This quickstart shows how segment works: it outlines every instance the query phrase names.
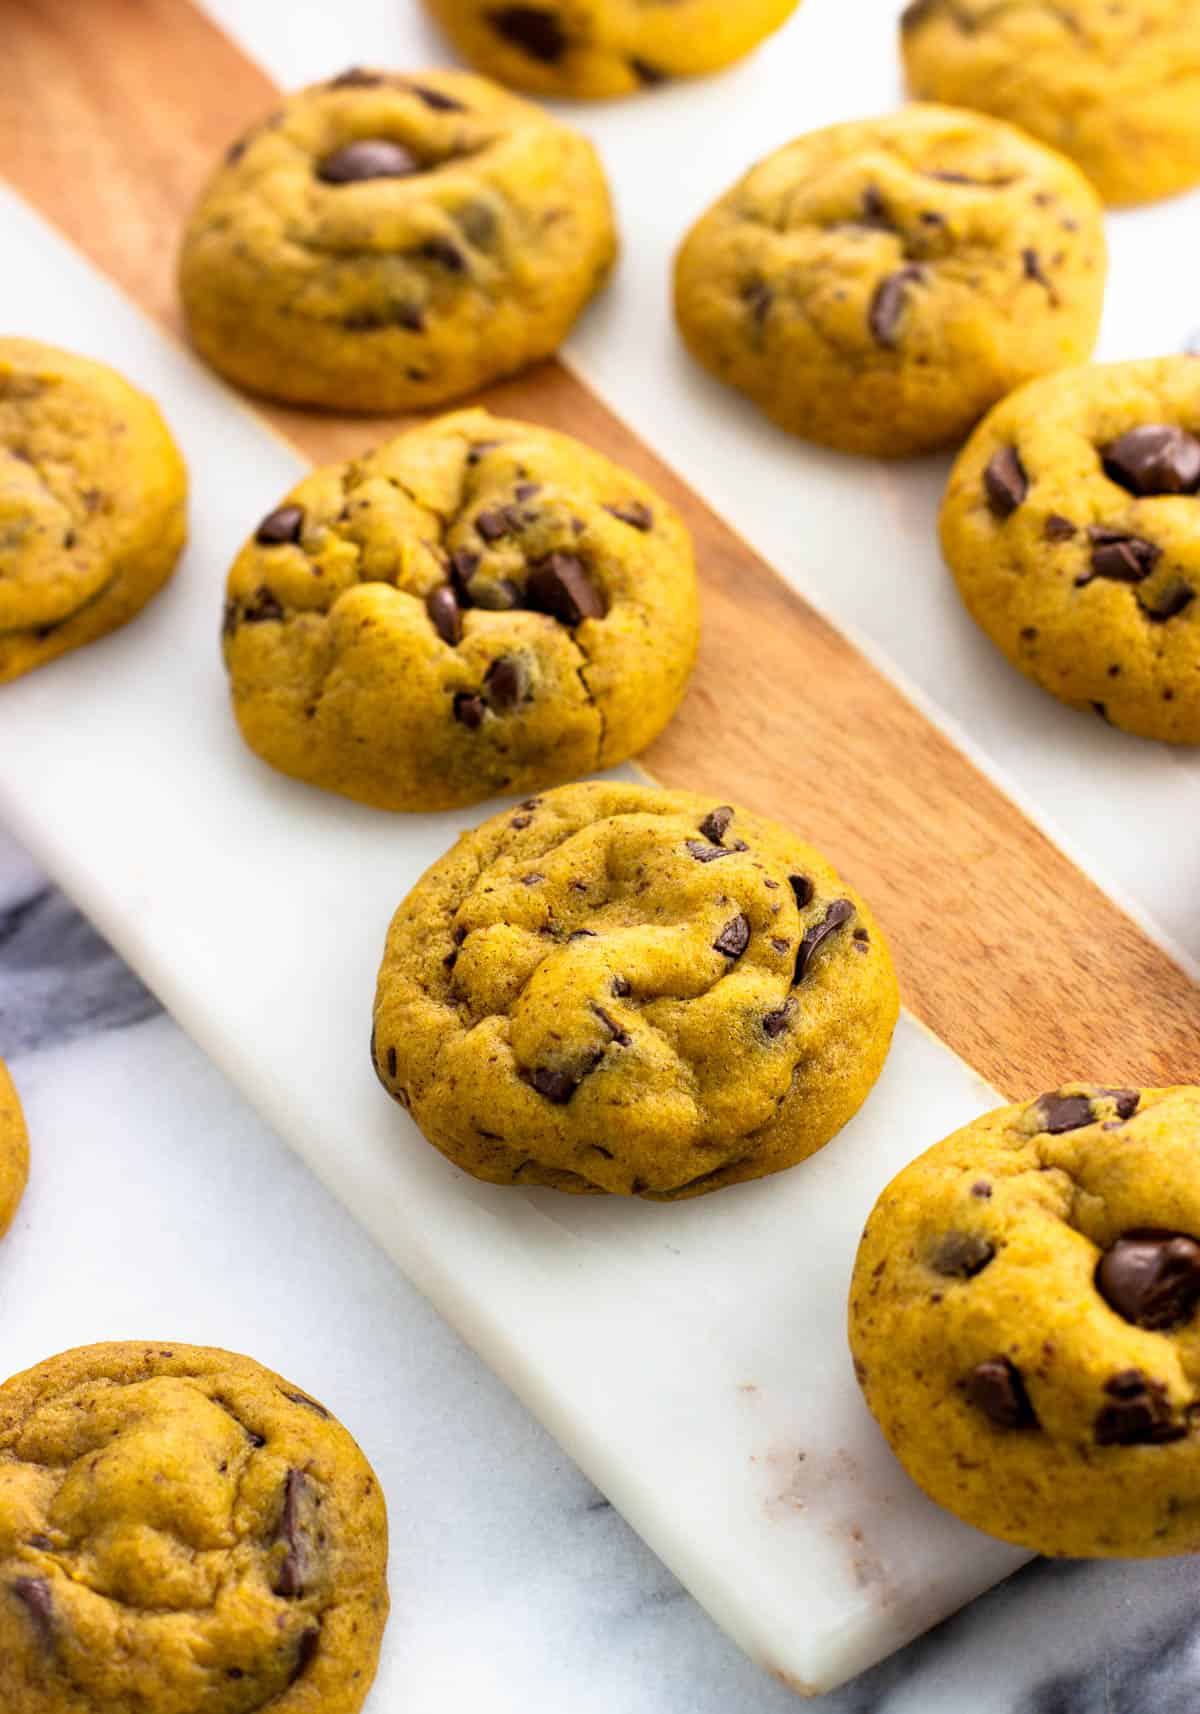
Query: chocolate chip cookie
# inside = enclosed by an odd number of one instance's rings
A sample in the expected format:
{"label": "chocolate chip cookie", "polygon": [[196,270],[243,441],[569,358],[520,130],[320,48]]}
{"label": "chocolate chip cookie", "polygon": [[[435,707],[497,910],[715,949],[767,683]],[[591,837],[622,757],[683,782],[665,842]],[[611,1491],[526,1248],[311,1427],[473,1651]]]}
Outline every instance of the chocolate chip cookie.
{"label": "chocolate chip cookie", "polygon": [[1062,701],[1142,736],[1183,743],[1200,743],[1200,453],[1200,357],[1177,357],[1081,368],[1031,383],[997,406],[981,424],[954,466],[941,513],[942,544],[961,594],[973,617],[1015,666]]}
{"label": "chocolate chip cookie", "polygon": [[8,1230],[23,1195],[28,1178],[29,1156],[27,1132],[19,1100],[6,1066],[0,1060],[0,1238]]}
{"label": "chocolate chip cookie", "polygon": [[869,911],[817,852],[783,828],[741,810],[682,792],[602,781],[568,786],[530,799],[466,834],[416,885],[393,919],[378,980],[372,1053],[379,1079],[435,1146],[471,1175],[495,1183],[671,1199],[695,1196],[790,1167],[823,1146],[857,1111],[881,1071],[897,1017],[897,985],[887,948]]}
{"label": "chocolate chip cookie", "polygon": [[617,244],[607,183],[592,144],[567,126],[483,79],[446,70],[405,76],[359,69],[296,94],[232,146],[189,218],[179,275],[191,338],[219,371],[246,388],[289,402],[367,413],[417,409],[458,397],[554,352],[612,267]]}
{"label": "chocolate chip cookie", "polygon": [[1102,209],[1094,192],[1073,164],[997,121],[946,108],[915,106],[881,119],[840,124],[802,137],[759,163],[691,229],[676,259],[675,296],[678,322],[690,350],[713,374],[748,394],[769,416],[793,433],[849,451],[891,457],[931,450],[960,440],[984,411],[1020,381],[1086,358],[1096,336],[1106,272]]}
{"label": "chocolate chip cookie", "polygon": [[799,0],[691,0],[672,0],[671,4],[646,5],[643,0],[545,0],[535,5],[509,5],[500,0],[426,0],[426,5],[460,53],[479,70],[503,82],[541,94],[580,98],[610,98],[676,78],[706,74],[744,56],[794,12]]}
{"label": "chocolate chip cookie", "polygon": [[930,1149],[893,1180],[870,1215],[855,1264],[850,1301],[850,1340],[867,1402],[906,1470],[930,1496],[968,1523],[1039,1553],[1075,1556],[1159,1556],[1200,1550],[1200,1378],[1196,1360],[1200,1287],[1200,1088],[1144,1089],[1071,1084],[1031,1101],[991,1112]]}
{"label": "chocolate chip cookie", "polygon": [[165,583],[175,567],[186,537],[187,470],[155,403],[107,366],[32,340],[0,336],[0,683],[12,680],[127,623]]}
{"label": "chocolate chip cookie", "polygon": [[0,1387],[0,1704],[7,1714],[223,1714],[357,1714],[370,1690],[387,1615],[387,1524],[383,1498],[368,1463],[350,1436],[317,1400],[245,1357],[187,1345],[101,1344],[53,1357]]}
{"label": "chocolate chip cookie", "polygon": [[1134,203],[1173,194],[1200,182],[1200,0],[1072,0],[1069,6],[1049,0],[1026,0],[997,6],[996,0],[914,0],[902,15],[900,41],[913,94],[983,110],[1010,121],[1074,159],[1110,204]]}
{"label": "chocolate chip cookie", "polygon": [[501,792],[524,792],[615,763],[642,749],[670,718],[683,693],[698,643],[698,606],[691,542],[676,514],[646,485],[566,435],[472,411],[447,416],[408,432],[359,460],[312,474],[261,522],[229,574],[224,644],[236,717],[249,747],[287,774],[385,809],[426,810],[472,803]]}

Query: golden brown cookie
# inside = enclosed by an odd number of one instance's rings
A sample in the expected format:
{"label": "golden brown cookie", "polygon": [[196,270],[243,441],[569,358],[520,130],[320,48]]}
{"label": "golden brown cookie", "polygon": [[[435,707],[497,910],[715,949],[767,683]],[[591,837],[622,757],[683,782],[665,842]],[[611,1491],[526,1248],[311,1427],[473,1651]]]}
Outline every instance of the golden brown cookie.
{"label": "golden brown cookie", "polygon": [[0,1060],[0,1238],[7,1231],[23,1196],[29,1172],[29,1151],[26,1127],[18,1096],[6,1066]]}
{"label": "golden brown cookie", "polygon": [[590,99],[617,96],[671,79],[710,73],[744,56],[790,16],[800,0],[671,0],[670,4],[645,4],[645,0],[541,0],[536,4],[506,4],[501,0],[424,0],[427,7],[467,62],[498,81],[545,95]]}
{"label": "golden brown cookie", "polygon": [[1200,743],[1200,450],[1200,357],[1174,357],[1080,368],[1030,383],[999,404],[980,425],[954,466],[940,516],[943,549],[970,613],[1015,666],[1062,701],[1142,736],[1183,743]]}
{"label": "golden brown cookie", "polygon": [[886,946],[869,912],[816,851],[771,821],[689,794],[611,781],[567,786],[532,799],[469,833],[419,881],[393,918],[378,982],[372,1052],[377,1074],[433,1144],[468,1173],[491,1182],[668,1199],[694,1196],[787,1168],[821,1148],[857,1111],[880,1073],[898,1014],[896,980]]}
{"label": "golden brown cookie", "polygon": [[462,395],[554,352],[613,265],[616,241],[607,183],[592,144],[565,124],[483,79],[449,70],[406,76],[357,69],[297,93],[234,145],[209,182],[188,222],[180,264],[181,288],[192,340],[214,367],[244,387],[291,402],[350,411],[385,412],[428,407]]}
{"label": "golden brown cookie", "polygon": [[910,88],[916,96],[981,109],[1018,125],[1075,160],[1110,204],[1134,203],[1173,194],[1200,182],[1200,0],[1034,0],[996,5],[996,0],[913,0],[901,18],[901,41]]}
{"label": "golden brown cookie", "polygon": [[249,747],[285,773],[382,808],[418,811],[468,804],[502,792],[525,792],[616,763],[643,748],[675,712],[691,669],[697,644],[698,604],[690,539],[671,507],[639,480],[566,435],[473,411],[436,418],[353,462],[308,476],[260,525],[229,573],[224,643],[236,718]]}
{"label": "golden brown cookie", "polygon": [[1076,1556],[1157,1556],[1200,1550],[1200,1088],[1133,1090],[1072,1083],[1037,1099],[991,1112],[934,1146],[893,1179],[869,1218],[855,1264],[850,1303],[850,1343],[868,1404],[906,1470],[930,1496],[970,1524],[1039,1553]]}
{"label": "golden brown cookie", "polygon": [[788,431],[852,452],[898,457],[960,441],[990,404],[1033,375],[1083,360],[1093,349],[1107,268],[1101,206],[1094,192],[1074,165],[1006,125],[959,110],[917,105],[883,118],[845,123],[803,136],[757,164],[690,229],[675,263],[675,311],[688,348],[715,376],[744,392]]}
{"label": "golden brown cookie", "polygon": [[321,1403],[246,1357],[187,1346],[128,1343],[91,1346],[52,1358],[0,1386],[0,1707],[13,1714],[357,1714],[370,1690],[387,1615],[387,1526],[383,1497],[361,1450]]}
{"label": "golden brown cookie", "polygon": [[163,585],[175,567],[186,537],[187,472],[179,452],[155,404],[109,367],[32,340],[0,336],[0,683],[11,680],[127,623]]}

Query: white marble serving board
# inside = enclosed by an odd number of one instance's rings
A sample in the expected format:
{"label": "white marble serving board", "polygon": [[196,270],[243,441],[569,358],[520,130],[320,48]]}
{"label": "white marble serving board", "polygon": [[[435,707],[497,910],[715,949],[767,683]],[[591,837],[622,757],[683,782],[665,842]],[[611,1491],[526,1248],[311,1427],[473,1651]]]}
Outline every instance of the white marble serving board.
{"label": "white marble serving board", "polygon": [[375,970],[391,910],[421,872],[480,812],[397,818],[355,806],[273,775],[242,747],[229,712],[217,641],[225,569],[248,529],[297,477],[303,463],[234,397],[161,334],[24,206],[0,193],[0,322],[114,362],[161,401],[193,471],[192,542],[170,589],[128,630],[4,689],[0,747],[0,816],[72,895],[198,1041],[412,1279],[532,1409],[675,1572],[753,1657],[799,1690],[821,1691],[862,1670],[1006,1574],[1022,1557],[954,1523],[910,1486],[864,1411],[851,1373],[842,1324],[856,1234],[877,1192],[906,1159],[994,1099],[954,1054],[905,1017],[884,1076],[860,1117],[816,1159],[782,1177],[675,1207],[498,1190],[471,1182],[431,1151],[375,1082],[367,1051]]}

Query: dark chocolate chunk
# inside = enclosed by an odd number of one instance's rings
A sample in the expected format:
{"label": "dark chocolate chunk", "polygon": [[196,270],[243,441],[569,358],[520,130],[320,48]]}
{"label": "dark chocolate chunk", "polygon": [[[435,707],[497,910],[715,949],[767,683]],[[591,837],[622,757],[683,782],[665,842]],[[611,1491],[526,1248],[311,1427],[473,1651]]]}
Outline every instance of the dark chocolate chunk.
{"label": "dark chocolate chunk", "polygon": [[797,1008],[795,997],[790,996],[781,1007],[767,1014],[763,1019],[763,1029],[768,1038],[775,1039],[784,1031],[790,1018]]}
{"label": "dark chocolate chunk", "polygon": [[989,508],[998,519],[1006,519],[1018,509],[1028,494],[1028,479],[1015,446],[1008,445],[995,452],[985,468],[983,481]]}
{"label": "dark chocolate chunk", "polygon": [[945,1277],[968,1279],[975,1277],[991,1262],[995,1254],[994,1246],[979,1234],[952,1232],[943,1236],[935,1245],[927,1260],[933,1271]]}
{"label": "dark chocolate chunk", "polygon": [[1184,1425],[1173,1423],[1165,1387],[1136,1368],[1116,1374],[1105,1386],[1104,1391],[1110,1402],[1104,1405],[1096,1416],[1094,1429],[1097,1445],[1162,1444],[1182,1438],[1187,1431]]}
{"label": "dark chocolate chunk", "polygon": [[1135,1229],[1120,1236],[1101,1258],[1094,1278],[1099,1293],[1115,1312],[1134,1325],[1155,1330],[1164,1330],[1182,1325],[1190,1319],[1200,1298],[1200,1244],[1190,1236],[1157,1229]]}
{"label": "dark chocolate chunk", "polygon": [[1090,575],[1077,580],[1078,585],[1086,583],[1094,577],[1137,584],[1150,575],[1161,556],[1161,549],[1155,544],[1143,538],[1098,526],[1090,526],[1088,532],[1092,545]]}
{"label": "dark chocolate chunk", "polygon": [[704,837],[719,846],[735,814],[731,805],[721,805],[713,809],[700,823],[699,830]]}
{"label": "dark chocolate chunk", "polygon": [[1119,1120],[1127,1120],[1136,1113],[1140,1102],[1140,1095],[1137,1090],[1121,1088],[1119,1089],[1106,1089],[1101,1092],[1114,1100]]}
{"label": "dark chocolate chunk", "polygon": [[316,168],[317,177],[326,184],[337,185],[389,178],[405,177],[423,171],[423,165],[416,155],[404,145],[387,138],[362,138],[340,147],[322,158]]}
{"label": "dark chocolate chunk", "polygon": [[566,1072],[547,1068],[536,1068],[530,1075],[530,1083],[537,1092],[553,1104],[564,1104],[569,1101],[577,1086],[576,1079]]}
{"label": "dark chocolate chunk", "polygon": [[1068,519],[1060,514],[1049,514],[1044,521],[1043,530],[1044,538],[1049,541],[1063,541],[1073,538],[1077,533],[1077,527]]}
{"label": "dark chocolate chunk", "polygon": [[631,527],[643,532],[647,532],[652,529],[654,520],[651,508],[639,501],[631,501],[620,504],[609,505],[603,508],[616,518]]}
{"label": "dark chocolate chunk", "polygon": [[1140,593],[1137,598],[1139,607],[1148,620],[1161,623],[1176,617],[1187,608],[1195,597],[1195,589],[1182,578],[1176,578],[1169,583],[1168,587],[1158,592],[1150,599],[1143,598]]}
{"label": "dark chocolate chunk", "polygon": [[812,881],[806,877],[792,874],[788,878],[794,894],[797,906],[802,909],[810,903],[814,895],[814,887]]}
{"label": "dark chocolate chunk", "polygon": [[1137,496],[1147,496],[1192,493],[1200,486],[1200,439],[1177,426],[1148,424],[1131,429],[1101,451],[1105,470],[1112,480]]}
{"label": "dark chocolate chunk", "polygon": [[999,1428],[1014,1429],[1036,1425],[1036,1419],[1021,1373],[1011,1361],[999,1355],[978,1364],[965,1379],[965,1391],[969,1402]]}
{"label": "dark chocolate chunk", "polygon": [[49,1581],[43,1578],[21,1578],[13,1582],[11,1589],[13,1596],[24,1605],[40,1642],[44,1648],[52,1643],[55,1612],[53,1598]]}
{"label": "dark chocolate chunk", "polygon": [[802,939],[798,952],[793,983],[797,984],[803,980],[817,951],[825,939],[851,919],[854,913],[854,906],[849,900],[834,900],[830,905],[823,920],[809,928]]}
{"label": "dark chocolate chunk", "polygon": [[590,1006],[594,1014],[608,1031],[614,1043],[621,1046],[629,1046],[632,1039],[629,1035],[604,1007],[594,1002]]}
{"label": "dark chocolate chunk", "polygon": [[[303,1393],[283,1390],[283,1396],[291,1402],[311,1411],[321,1418],[330,1421],[331,1414],[325,1407]],[[391,1075],[395,1076],[395,1052],[392,1048],[389,1053]]]}
{"label": "dark chocolate chunk", "polygon": [[462,614],[458,599],[452,586],[446,583],[431,591],[426,600],[427,613],[437,633],[445,643],[452,646],[458,644],[463,634]]}
{"label": "dark chocolate chunk", "polygon": [[487,22],[505,40],[531,58],[546,64],[555,64],[563,58],[569,45],[568,38],[558,17],[552,12],[539,7],[526,5],[512,5],[493,9],[486,13]]}
{"label": "dark chocolate chunk", "polygon": [[477,694],[468,692],[459,692],[454,695],[453,706],[454,719],[471,730],[477,730],[482,724],[485,716],[486,706],[482,697]]}
{"label": "dark chocolate chunk", "polygon": [[725,924],[713,944],[712,948],[730,960],[737,960],[745,951],[751,938],[751,927],[748,919],[742,914],[738,914]]}
{"label": "dark chocolate chunk", "polygon": [[300,1503],[305,1484],[303,1472],[293,1467],[288,1470],[284,1487],[284,1495],[278,1537],[286,1545],[287,1551],[279,1569],[273,1592],[285,1599],[299,1598],[303,1593],[307,1544],[300,1521]]}
{"label": "dark chocolate chunk", "polygon": [[579,625],[585,618],[603,618],[606,608],[602,594],[590,577],[582,561],[575,555],[563,552],[551,553],[532,570],[526,586],[527,603],[536,610],[547,613],[567,626]]}
{"label": "dark chocolate chunk", "polygon": [[488,699],[494,708],[501,711],[509,711],[519,703],[524,692],[525,676],[518,661],[510,657],[500,657],[491,664],[485,676],[485,687]]}
{"label": "dark chocolate chunk", "polygon": [[285,505],[269,513],[260,523],[255,533],[255,541],[261,545],[279,545],[299,542],[305,516],[303,508],[295,505]]}
{"label": "dark chocolate chunk", "polygon": [[880,346],[891,349],[895,347],[897,330],[904,311],[910,285],[924,277],[920,266],[909,265],[884,278],[874,292],[868,314],[868,324],[872,336]]}
{"label": "dark chocolate chunk", "polygon": [[1039,1129],[1044,1132],[1057,1135],[1094,1123],[1094,1113],[1090,1098],[1085,1095],[1050,1092],[1039,1097],[1037,1102]]}

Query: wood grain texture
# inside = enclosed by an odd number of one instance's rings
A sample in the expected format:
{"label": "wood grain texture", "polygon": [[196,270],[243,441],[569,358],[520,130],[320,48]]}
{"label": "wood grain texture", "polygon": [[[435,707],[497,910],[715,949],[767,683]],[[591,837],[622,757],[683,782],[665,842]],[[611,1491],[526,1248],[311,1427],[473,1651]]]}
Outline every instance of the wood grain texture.
{"label": "wood grain texture", "polygon": [[[694,533],[702,577],[705,636],[696,677],[680,714],[642,761],[661,782],[733,799],[791,824],[821,846],[870,899],[890,936],[908,1007],[979,1072],[1014,1097],[1078,1077],[1119,1084],[1200,1081],[1200,989],[915,708],[769,568],[568,371],[552,362],[488,392],[482,403],[577,434],[647,478],[680,509]],[[190,202],[223,147],[277,99],[268,77],[184,0],[4,0],[0,156],[15,187],[147,311],[174,332],[181,331],[174,285],[174,249]],[[386,437],[399,420],[337,418],[260,405],[262,414],[315,461],[338,459]]]}

